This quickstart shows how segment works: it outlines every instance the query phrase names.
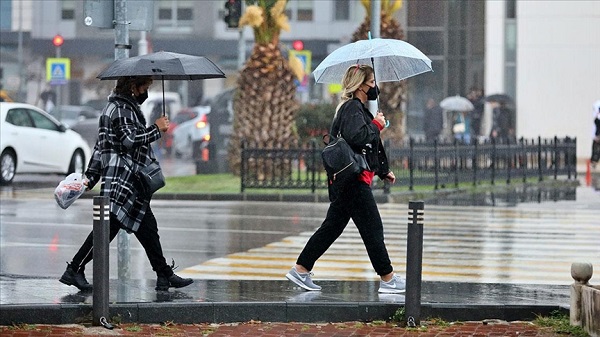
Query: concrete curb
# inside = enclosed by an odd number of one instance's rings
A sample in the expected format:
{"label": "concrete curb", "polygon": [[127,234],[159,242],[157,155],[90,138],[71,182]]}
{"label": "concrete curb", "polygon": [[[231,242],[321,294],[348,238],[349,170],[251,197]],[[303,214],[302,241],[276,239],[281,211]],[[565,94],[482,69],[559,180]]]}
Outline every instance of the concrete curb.
{"label": "concrete curb", "polygon": [[[315,323],[319,322],[372,321],[378,320],[389,321],[404,303],[350,302],[326,302],[314,303],[274,302],[180,302],[178,303],[123,303],[111,304],[109,308],[110,321],[118,321],[122,323],[152,323],[171,322],[184,324],[199,323],[225,323],[250,321],[275,322],[298,322]],[[421,319],[434,317],[449,321],[475,321],[493,318],[507,321],[532,320],[539,316],[548,316],[557,309],[568,314],[568,308],[554,305],[484,305],[425,303],[421,307]],[[40,305],[29,304],[25,305],[3,305],[0,309],[0,325],[27,324],[68,324],[90,321],[92,316],[92,306],[88,304],[46,304]]]}

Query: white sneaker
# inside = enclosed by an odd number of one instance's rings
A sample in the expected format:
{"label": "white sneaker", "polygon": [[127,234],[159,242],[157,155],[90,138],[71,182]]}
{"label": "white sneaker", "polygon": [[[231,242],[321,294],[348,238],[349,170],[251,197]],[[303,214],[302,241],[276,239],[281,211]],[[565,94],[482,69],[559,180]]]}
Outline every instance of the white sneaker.
{"label": "white sneaker", "polygon": [[386,282],[382,280],[380,282],[380,286],[378,292],[381,293],[392,293],[390,294],[399,293],[404,293],[405,291],[406,284],[404,279],[394,273],[392,278],[390,281]]}
{"label": "white sneaker", "polygon": [[310,291],[320,291],[321,287],[313,283],[311,277],[313,273],[299,273],[294,266],[286,275],[286,278],[293,282],[304,289]]}

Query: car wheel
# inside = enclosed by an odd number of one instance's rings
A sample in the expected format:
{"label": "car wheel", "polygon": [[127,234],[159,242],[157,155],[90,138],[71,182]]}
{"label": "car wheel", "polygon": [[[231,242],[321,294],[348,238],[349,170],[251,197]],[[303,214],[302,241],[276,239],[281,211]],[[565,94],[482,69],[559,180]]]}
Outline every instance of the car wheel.
{"label": "car wheel", "polygon": [[85,158],[83,152],[80,150],[76,150],[73,155],[70,163],[69,170],[66,174],[75,173],[84,173],[85,163]]}
{"label": "car wheel", "polygon": [[0,185],[6,185],[11,183],[15,175],[16,169],[16,156],[14,152],[10,150],[5,150],[0,157]]}

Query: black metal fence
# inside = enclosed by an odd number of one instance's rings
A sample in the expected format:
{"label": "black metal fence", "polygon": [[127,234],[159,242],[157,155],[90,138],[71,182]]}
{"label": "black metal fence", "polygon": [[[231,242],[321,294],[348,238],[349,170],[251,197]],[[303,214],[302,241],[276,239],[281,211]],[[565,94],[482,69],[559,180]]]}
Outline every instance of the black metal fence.
{"label": "black metal fence", "polygon": [[[539,136],[538,139],[521,139],[516,142],[503,143],[492,141],[468,144],[458,141],[452,143],[424,142],[417,142],[413,139],[403,143],[385,143],[391,169],[397,177],[397,181],[393,188],[413,190],[415,186],[429,186],[433,189],[456,187],[461,183],[470,183],[474,185],[481,183],[510,183],[517,180],[525,182],[529,179],[556,179],[560,176],[564,176],[568,179],[576,179],[576,138],[563,138],[543,139]],[[327,187],[327,177],[322,164],[321,157],[322,145],[312,141],[294,148],[258,148],[244,142],[242,146],[241,177],[241,191],[258,188],[269,189],[309,189],[313,192]],[[373,188],[382,188],[388,194],[392,187],[375,179]]]}

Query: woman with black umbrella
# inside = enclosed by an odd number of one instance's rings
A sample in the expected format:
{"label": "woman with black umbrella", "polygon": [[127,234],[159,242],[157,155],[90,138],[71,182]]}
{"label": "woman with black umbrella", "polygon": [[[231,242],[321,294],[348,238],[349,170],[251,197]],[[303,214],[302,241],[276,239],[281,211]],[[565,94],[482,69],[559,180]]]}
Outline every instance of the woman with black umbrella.
{"label": "woman with black umbrella", "polygon": [[[102,179],[100,195],[110,197],[110,240],[112,241],[121,228],[135,235],[144,249],[151,265],[157,275],[156,290],[166,290],[170,287],[180,288],[193,283],[193,279],[184,279],[174,274],[173,265],[169,266],[163,254],[158,232],[157,221],[150,207],[151,195],[145,194],[135,172],[156,159],[151,143],[161,138],[163,132],[167,131],[169,124],[168,116],[158,117],[153,125],[146,127],[146,121],[139,106],[148,96],[148,89],[152,82],[152,78],[143,76],[135,77],[120,77],[100,118],[98,138],[85,174],[87,187],[91,189]],[[75,286],[81,290],[91,290],[92,286],[85,278],[84,270],[87,263],[92,260],[93,244],[93,233],[90,233],[60,279],[62,283]]]}

